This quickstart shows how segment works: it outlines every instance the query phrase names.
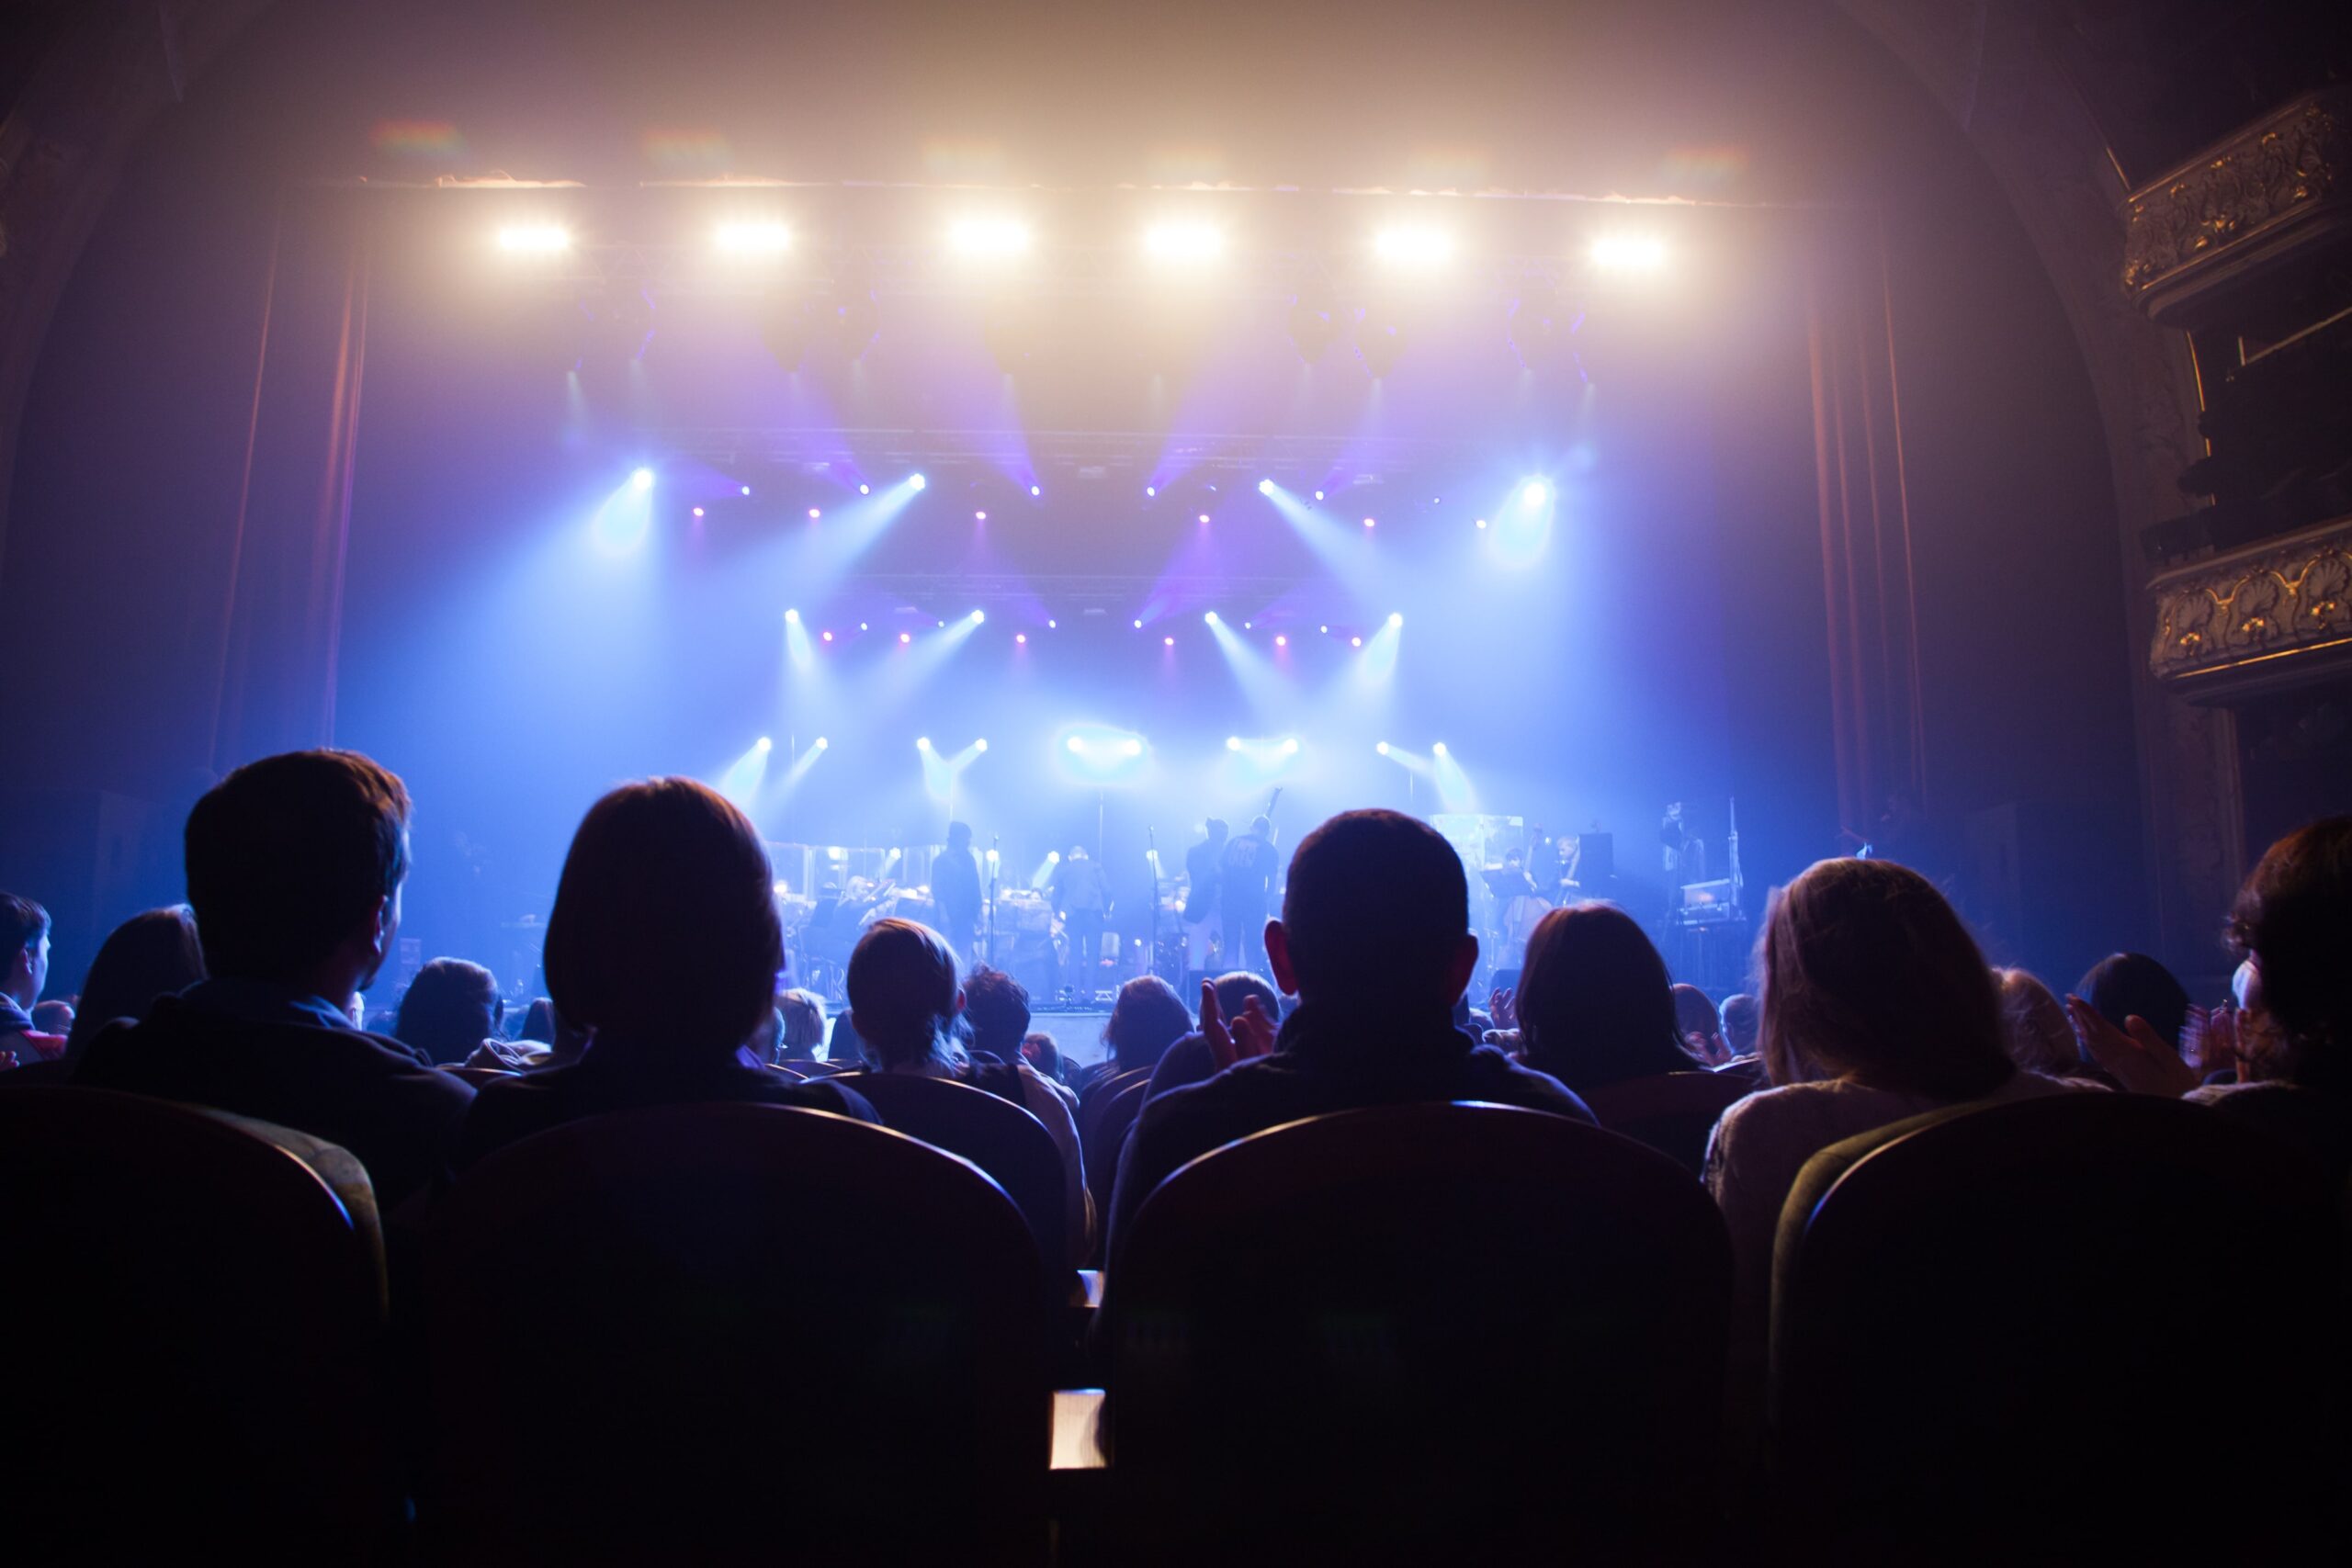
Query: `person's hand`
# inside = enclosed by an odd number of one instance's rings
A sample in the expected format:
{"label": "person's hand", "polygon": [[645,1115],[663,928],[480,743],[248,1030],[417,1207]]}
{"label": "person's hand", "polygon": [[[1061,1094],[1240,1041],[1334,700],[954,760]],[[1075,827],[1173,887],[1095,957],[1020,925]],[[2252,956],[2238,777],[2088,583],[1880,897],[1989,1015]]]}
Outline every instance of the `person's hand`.
{"label": "person's hand", "polygon": [[1515,1012],[1515,988],[1497,988],[1489,994],[1489,1014],[1492,1027],[1497,1030],[1511,1030],[1520,1026]]}
{"label": "person's hand", "polygon": [[[2208,1077],[2217,1072],[2233,1071],[2238,1082],[2251,1081],[2252,1077],[2245,1053],[2241,1032],[2241,1015],[2236,1009],[2225,1005],[2209,1011],[2192,1006],[2188,1027],[2184,1032],[2184,1053],[2201,1076]],[[2192,1033],[2195,1048],[2188,1048]]]}
{"label": "person's hand", "polygon": [[2142,1017],[2128,1017],[2125,1029],[2119,1030],[2082,998],[2069,995],[2065,1004],[2078,1041],[2085,1052],[2130,1092],[2177,1098],[2199,1085],[2199,1074]]}
{"label": "person's hand", "polygon": [[1277,1029],[1258,997],[1250,998],[1242,1013],[1228,1022],[1224,1018],[1213,982],[1204,981],[1201,987],[1200,1030],[1208,1042],[1220,1072],[1238,1060],[1264,1055],[1272,1052]]}
{"label": "person's hand", "polygon": [[0,1071],[12,1070],[18,1066],[19,1061],[15,1052],[11,1050],[0,1050]]}

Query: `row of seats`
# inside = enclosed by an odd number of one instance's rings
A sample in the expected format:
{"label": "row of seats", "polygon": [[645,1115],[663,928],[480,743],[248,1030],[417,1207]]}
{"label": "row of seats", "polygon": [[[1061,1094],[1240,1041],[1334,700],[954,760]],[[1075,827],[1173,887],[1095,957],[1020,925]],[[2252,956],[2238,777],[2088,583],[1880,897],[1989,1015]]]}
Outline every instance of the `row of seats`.
{"label": "row of seats", "polygon": [[[1292,1560],[1342,1541],[1359,1561],[1526,1561],[1536,1547],[1671,1560],[1710,1550],[1732,1526],[1849,1556],[2020,1554],[2078,1537],[2004,1533],[2054,1519],[2109,1544],[2154,1519],[2172,1547],[2192,1535],[2157,1479],[2219,1435],[2260,1447],[2264,1506],[2230,1519],[2233,1545],[2305,1523],[2342,1487],[2336,1217],[2295,1166],[2254,1134],[2190,1106],[2120,1096],[2067,1096],[1920,1119],[1832,1147],[1809,1166],[1784,1215],[1773,1298],[1767,1470],[1751,1475],[1724,1437],[1730,1251],[1716,1208],[1677,1160],[1610,1132],[1504,1106],[1411,1104],[1322,1116],[1245,1138],[1180,1170],[1141,1208],[1109,1292],[1108,1470],[1059,1495],[1049,1489],[1050,1348],[1036,1311],[1044,1213],[965,1159],[903,1134],[809,1111],[737,1104],[629,1111],[563,1126],[489,1156],[437,1204],[421,1259],[430,1401],[390,1381],[415,1361],[388,1341],[383,1241],[364,1173],[338,1148],[263,1123],[98,1090],[0,1090],[0,1160],[19,1200],[0,1212],[0,1241],[39,1329],[21,1337],[0,1498],[13,1561],[121,1561],[159,1528],[173,1557],[205,1549],[385,1561],[404,1537],[431,1561],[1045,1561]],[[956,1085],[875,1078],[904,1125]],[[2200,1333],[2259,1331],[2261,1354],[2230,1358]]]}

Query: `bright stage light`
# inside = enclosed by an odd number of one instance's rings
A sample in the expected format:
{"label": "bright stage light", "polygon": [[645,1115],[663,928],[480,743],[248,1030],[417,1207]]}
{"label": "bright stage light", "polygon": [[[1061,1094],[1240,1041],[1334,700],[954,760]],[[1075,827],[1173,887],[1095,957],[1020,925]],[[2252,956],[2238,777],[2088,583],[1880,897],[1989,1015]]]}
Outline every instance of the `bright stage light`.
{"label": "bright stage light", "polygon": [[1058,864],[1061,859],[1057,851],[1049,851],[1046,858],[1049,863]]}
{"label": "bright stage light", "polygon": [[1146,488],[1146,493],[1148,498],[1156,498],[1157,492],[1156,486],[1148,485]]}
{"label": "bright stage light", "polygon": [[984,511],[976,511],[974,514],[976,522],[985,523],[988,519],[988,513]]}
{"label": "bright stage light", "polygon": [[1042,493],[1041,486],[1033,483],[1029,488],[1029,493],[1034,498],[1041,497]]}
{"label": "bright stage light", "polygon": [[795,608],[787,608],[785,616],[786,623],[792,625],[799,625],[801,617],[798,611]]}
{"label": "bright stage light", "polygon": [[1225,233],[1211,224],[1193,222],[1164,222],[1152,226],[1144,236],[1146,252],[1156,260],[1166,262],[1204,263],[1217,259],[1224,252]]}
{"label": "bright stage light", "polygon": [[916,749],[920,751],[929,751],[932,748],[932,744],[928,737],[919,737],[915,742]]}
{"label": "bright stage light", "polygon": [[1197,515],[1197,522],[1202,525],[1208,525],[1211,521],[1210,513],[1202,513]]}
{"label": "bright stage light", "polygon": [[770,737],[762,736],[755,743],[755,749],[759,751],[764,753],[772,750],[773,742]]}
{"label": "bright stage light", "polygon": [[1262,479],[1258,482],[1257,489],[1261,494],[1270,496],[1274,492],[1275,487],[1273,481],[1270,479]]}
{"label": "bright stage light", "polygon": [[1285,739],[1281,749],[1283,755],[1295,755],[1299,751],[1301,744],[1297,739],[1294,737]]}
{"label": "bright stage light", "polygon": [[1367,516],[1363,521],[1363,526],[1367,529],[1374,529],[1376,525],[1376,519]]}
{"label": "bright stage light", "polygon": [[1132,628],[1139,631],[1143,628],[1143,621],[1138,618],[1132,621]]}
{"label": "bright stage light", "polygon": [[906,482],[910,490],[918,492],[923,491],[927,485],[927,480],[924,475],[919,471],[910,475]]}
{"label": "bright stage light", "polygon": [[713,234],[716,246],[722,253],[738,255],[775,255],[790,250],[793,233],[786,224],[773,221],[737,221],[719,224]]}
{"label": "bright stage light", "polygon": [[1275,645],[1279,648],[1288,648],[1288,639],[1286,635],[1277,635],[1274,639]]}
{"label": "bright stage light", "polygon": [[987,618],[984,610],[976,608],[971,614],[969,618],[976,625],[985,623]]}
{"label": "bright stage light", "polygon": [[651,469],[645,468],[639,468],[633,471],[630,481],[633,488],[639,492],[650,491],[655,483],[655,475]]}
{"label": "bright stage light", "polygon": [[503,227],[497,231],[496,243],[501,251],[514,254],[545,255],[563,253],[571,248],[573,240],[568,231],[560,226],[548,224],[526,224]]}
{"label": "bright stage light", "polygon": [[1329,625],[1319,625],[1319,634],[1329,636],[1330,629]]}
{"label": "bright stage light", "polygon": [[1396,226],[1383,231],[1375,237],[1374,252],[1385,265],[1424,271],[1440,265],[1449,258],[1453,249],[1452,236],[1440,230],[1423,225]]}
{"label": "bright stage light", "polygon": [[692,515],[696,518],[702,518],[707,514],[704,507],[698,505],[692,508]]}
{"label": "bright stage light", "polygon": [[1077,736],[1071,736],[1067,742],[1067,749],[1073,753],[1082,753],[1085,749],[1085,744],[1082,739]]}
{"label": "bright stage light", "polygon": [[1238,751],[1243,744],[1238,736],[1228,737],[1225,744],[1227,749],[1231,751]]}
{"label": "bright stage light", "polygon": [[1478,530],[1486,530],[1488,526],[1488,521],[1483,517],[1476,519],[1475,525]]}
{"label": "bright stage light", "polygon": [[1175,645],[1175,638],[1171,636],[1168,636],[1163,638],[1164,646],[1171,648]]}
{"label": "bright stage light", "polygon": [[1385,757],[1390,754],[1390,744],[1385,741],[1376,743],[1375,750],[1377,754]]}
{"label": "bright stage light", "polygon": [[740,494],[743,497],[749,498],[752,494],[752,487],[747,484],[740,486]]}
{"label": "bright stage light", "polygon": [[975,739],[974,749],[977,752],[985,753],[989,749],[989,742],[983,738]]}
{"label": "bright stage light", "polygon": [[1314,491],[1314,499],[1318,502],[1325,500],[1325,491],[1319,489]]}
{"label": "bright stage light", "polygon": [[1540,478],[1529,479],[1523,483],[1520,492],[1520,502],[1522,507],[1531,510],[1541,508],[1549,501],[1551,493],[1548,482]]}
{"label": "bright stage light", "polygon": [[1432,745],[1432,754],[1439,757],[1444,757],[1450,754],[1447,746],[1442,742],[1438,742]]}
{"label": "bright stage light", "polygon": [[899,635],[899,640],[901,645],[910,644],[911,638],[910,634],[903,632]]}
{"label": "bright stage light", "polygon": [[821,516],[820,509],[814,507],[809,507],[807,514],[809,520],[813,521],[820,520]]}
{"label": "bright stage light", "polygon": [[950,228],[949,245],[959,254],[977,259],[1003,260],[1022,254],[1029,250],[1033,237],[1027,226],[1014,220],[996,217],[960,220]]}
{"label": "bright stage light", "polygon": [[1404,618],[1401,614],[1392,612],[1387,620],[1387,625],[1393,628],[1400,628],[1404,622]]}
{"label": "bright stage light", "polygon": [[1668,259],[1665,244],[1654,236],[1612,235],[1600,237],[1591,245],[1590,257],[1595,265],[1608,270],[1628,272],[1654,272],[1662,268]]}
{"label": "bright stage light", "polygon": [[870,484],[862,481],[858,486],[858,491],[861,496],[871,495]]}
{"label": "bright stage light", "polygon": [[871,629],[868,622],[864,621],[860,621],[858,628],[861,632],[865,632]]}
{"label": "bright stage light", "polygon": [[1351,637],[1351,642],[1352,647],[1360,649],[1363,645],[1363,639],[1361,635]]}
{"label": "bright stage light", "polygon": [[1205,624],[1212,626],[1219,625],[1219,617],[1216,612],[1212,609],[1204,613],[1204,620]]}
{"label": "bright stage light", "polygon": [[1025,646],[1027,639],[1025,633],[1017,633],[1015,638],[1016,644]]}
{"label": "bright stage light", "polygon": [[830,630],[826,630],[821,633],[821,641],[831,644],[834,639],[834,634]]}
{"label": "bright stage light", "polygon": [[1130,737],[1121,743],[1119,750],[1123,755],[1132,758],[1140,756],[1144,750],[1143,742],[1138,739]]}
{"label": "bright stage light", "polygon": [[1049,629],[1057,629],[1057,620],[1049,618],[1047,625]]}
{"label": "bright stage light", "polygon": [[820,736],[814,740],[813,745],[814,750],[821,751],[829,749],[830,743],[828,739]]}

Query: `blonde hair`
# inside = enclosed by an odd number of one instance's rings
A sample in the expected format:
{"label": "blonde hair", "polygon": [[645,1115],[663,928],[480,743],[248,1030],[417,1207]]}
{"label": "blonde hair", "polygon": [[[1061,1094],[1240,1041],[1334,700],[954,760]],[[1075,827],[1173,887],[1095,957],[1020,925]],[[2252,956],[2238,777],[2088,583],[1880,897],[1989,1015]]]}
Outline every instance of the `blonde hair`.
{"label": "blonde hair", "polygon": [[2052,992],[2033,975],[2020,968],[1996,969],[2001,1008],[2004,1044],[2012,1061],[2020,1068],[2052,1077],[2081,1072],[2081,1063],[2071,1025],[2064,1009]]}

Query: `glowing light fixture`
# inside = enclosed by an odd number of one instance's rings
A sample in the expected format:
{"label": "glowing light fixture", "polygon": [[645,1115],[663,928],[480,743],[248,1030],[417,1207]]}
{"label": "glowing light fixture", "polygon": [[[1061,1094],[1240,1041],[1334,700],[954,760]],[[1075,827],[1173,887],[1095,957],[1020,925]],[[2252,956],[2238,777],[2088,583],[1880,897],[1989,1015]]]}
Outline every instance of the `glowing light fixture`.
{"label": "glowing light fixture", "polygon": [[1016,644],[1025,646],[1027,641],[1026,633],[1017,633],[1015,638]]}
{"label": "glowing light fixture", "polygon": [[1165,647],[1172,648],[1176,642],[1172,636],[1168,636],[1163,637],[1163,643]]}
{"label": "glowing light fixture", "polygon": [[1131,737],[1122,742],[1119,749],[1122,754],[1131,758],[1140,756],[1144,750],[1143,742],[1138,739]]}
{"label": "glowing light fixture", "polygon": [[1145,234],[1145,252],[1155,260],[1165,263],[1202,264],[1216,261],[1225,251],[1225,234],[1211,223],[1171,221],[1153,225]]}
{"label": "glowing light fixture", "polygon": [[1363,645],[1363,639],[1360,635],[1351,637],[1351,647],[1361,649]]}
{"label": "glowing light fixture", "polygon": [[927,486],[927,480],[924,475],[919,471],[910,475],[907,482],[910,489],[914,491],[922,491]]}
{"label": "glowing light fixture", "polygon": [[1547,481],[1539,478],[1527,479],[1521,488],[1520,502],[1523,508],[1531,510],[1541,508],[1550,500],[1551,491]]}
{"label": "glowing light fixture", "polygon": [[1211,519],[1210,514],[1205,513],[1202,513],[1197,515],[1197,522],[1202,525],[1206,525],[1210,523]]}
{"label": "glowing light fixture", "polygon": [[759,738],[755,743],[755,749],[762,753],[769,752],[773,746],[772,739],[765,736]]}
{"label": "glowing light fixture", "polygon": [[1157,493],[1157,490],[1156,486],[1150,485],[1146,486],[1146,493],[1148,498],[1156,498]]}
{"label": "glowing light fixture", "polygon": [[751,485],[746,484],[740,487],[740,494],[744,497],[750,497],[752,493]]}
{"label": "glowing light fixture", "polygon": [[826,630],[821,633],[821,640],[827,643],[834,641],[834,633],[830,630]]}
{"label": "glowing light fixture", "polygon": [[1374,529],[1376,525],[1376,519],[1367,516],[1363,521],[1363,526],[1367,529]]}
{"label": "glowing light fixture", "polygon": [[862,481],[857,487],[859,494],[863,496],[870,495],[870,484]]}
{"label": "glowing light fixture", "polygon": [[1391,747],[1385,740],[1376,743],[1375,750],[1377,754],[1385,757],[1390,754]]}
{"label": "glowing light fixture", "polygon": [[971,614],[969,618],[975,625],[983,624],[987,618],[984,610],[976,608]]}
{"label": "glowing light fixture", "polygon": [[1404,618],[1400,613],[1392,612],[1387,620],[1388,626],[1393,628],[1400,628],[1404,622]]}
{"label": "glowing light fixture", "polygon": [[1662,241],[1652,235],[1621,235],[1602,236],[1592,244],[1589,254],[1595,265],[1611,271],[1648,273],[1660,270],[1667,262],[1667,250]]}
{"label": "glowing light fixture", "polygon": [[1086,749],[1083,739],[1077,736],[1071,736],[1067,742],[1067,749],[1073,753],[1080,753]]}
{"label": "glowing light fixture", "polygon": [[1279,648],[1288,648],[1288,636],[1278,634],[1274,639],[1275,645]]}
{"label": "glowing light fixture", "polygon": [[568,230],[554,224],[525,224],[502,227],[496,234],[497,249],[510,254],[548,255],[570,251],[573,239]]}
{"label": "glowing light fixture", "polygon": [[1405,269],[1430,270],[1444,264],[1453,254],[1453,243],[1451,234],[1428,225],[1402,225],[1381,231],[1374,239],[1374,253],[1385,265]]}
{"label": "glowing light fixture", "polygon": [[692,508],[692,515],[696,518],[703,518],[706,514],[705,508],[698,505]]}
{"label": "glowing light fixture", "polygon": [[989,749],[989,743],[984,737],[974,741],[974,749],[977,752],[985,753]]}
{"label": "glowing light fixture", "polygon": [[1139,617],[1132,621],[1133,629],[1140,631],[1143,627],[1143,622]]}
{"label": "glowing light fixture", "polygon": [[793,237],[790,229],[779,221],[734,221],[719,224],[714,234],[715,246],[722,253],[732,255],[775,255],[783,254],[791,248]]}
{"label": "glowing light fixture", "polygon": [[1442,741],[1432,745],[1432,753],[1436,756],[1442,757],[1450,755],[1447,746]]}
{"label": "glowing light fixture", "polygon": [[820,736],[814,740],[813,745],[815,750],[821,751],[829,749],[830,743],[828,739]]}
{"label": "glowing light fixture", "polygon": [[899,636],[899,640],[901,645],[907,645],[910,643],[911,638],[910,634],[902,631]]}
{"label": "glowing light fixture", "polygon": [[963,219],[950,227],[949,244],[957,254],[973,259],[1005,260],[1025,254],[1031,246],[1032,235],[1027,226],[1012,219],[999,217]]}
{"label": "glowing light fixture", "polygon": [[1295,755],[1300,750],[1300,742],[1295,737],[1285,739],[1281,749],[1284,755]]}
{"label": "glowing light fixture", "polygon": [[1257,489],[1261,494],[1270,496],[1274,492],[1275,486],[1272,479],[1262,479],[1258,482]]}
{"label": "glowing light fixture", "polygon": [[1205,624],[1212,626],[1219,625],[1219,617],[1216,612],[1212,609],[1204,613],[1204,620]]}
{"label": "glowing light fixture", "polygon": [[920,751],[929,751],[932,748],[932,744],[928,737],[919,737],[915,742],[916,749]]}
{"label": "glowing light fixture", "polygon": [[1476,527],[1480,530],[1485,530],[1489,526],[1487,518],[1480,517],[1476,520]]}
{"label": "glowing light fixture", "polygon": [[630,481],[633,489],[639,492],[647,491],[653,488],[655,481],[655,476],[652,470],[647,468],[639,468],[633,471]]}
{"label": "glowing light fixture", "polygon": [[1230,751],[1238,751],[1241,750],[1242,742],[1238,736],[1227,738],[1225,748]]}
{"label": "glowing light fixture", "polygon": [[820,508],[812,507],[808,510],[808,518],[813,522],[821,518],[821,512]]}
{"label": "glowing light fixture", "polygon": [[787,608],[784,617],[788,625],[800,625],[800,615],[797,608]]}
{"label": "glowing light fixture", "polygon": [[1318,502],[1325,501],[1325,491],[1319,489],[1314,491],[1314,499]]}

